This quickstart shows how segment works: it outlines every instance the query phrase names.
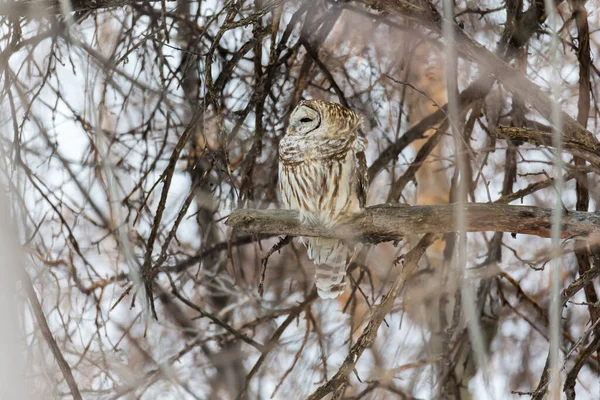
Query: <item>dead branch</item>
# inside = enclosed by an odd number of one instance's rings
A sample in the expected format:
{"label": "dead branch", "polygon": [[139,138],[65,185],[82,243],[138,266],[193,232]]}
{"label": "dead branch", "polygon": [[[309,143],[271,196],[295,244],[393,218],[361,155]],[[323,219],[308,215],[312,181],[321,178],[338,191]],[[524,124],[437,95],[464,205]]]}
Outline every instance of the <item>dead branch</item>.
{"label": "dead branch", "polygon": [[[241,209],[232,213],[225,223],[238,231],[253,233],[299,236],[317,236],[347,239],[359,239],[364,242],[373,243],[396,240],[410,234],[439,233],[455,232],[454,220],[455,204],[428,206],[412,206],[396,204],[383,204],[370,207],[354,219],[333,230],[321,227],[313,227],[301,224],[295,211],[274,209],[268,210]],[[546,238],[550,237],[552,210],[533,206],[519,206],[496,204],[471,203],[464,206],[467,215],[466,230],[470,232],[508,232],[516,234],[528,234]],[[600,214],[570,210],[563,218],[563,238],[582,237],[593,239],[600,237]]]}
{"label": "dead branch", "polygon": [[[498,126],[497,131],[500,136],[503,136],[512,141],[517,142],[527,142],[535,145],[552,146],[552,133],[524,128],[518,127]],[[581,158],[588,162],[597,169],[600,168],[600,144],[596,144],[590,147],[589,143],[584,143],[569,137],[565,137],[563,143],[564,149]]]}

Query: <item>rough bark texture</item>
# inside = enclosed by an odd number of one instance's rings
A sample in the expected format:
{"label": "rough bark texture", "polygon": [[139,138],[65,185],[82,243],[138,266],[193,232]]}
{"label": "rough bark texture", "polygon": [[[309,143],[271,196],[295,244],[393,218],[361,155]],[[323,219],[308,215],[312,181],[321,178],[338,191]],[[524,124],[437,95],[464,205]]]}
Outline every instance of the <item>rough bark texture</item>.
{"label": "rough bark texture", "polygon": [[[243,209],[233,212],[225,223],[239,231],[255,233],[264,233],[295,236],[317,236],[347,239],[359,239],[364,242],[374,243],[397,240],[408,234],[441,233],[454,232],[454,204],[431,206],[411,206],[395,204],[385,204],[367,208],[360,216],[334,230],[301,225],[295,211],[287,210],[263,210]],[[552,210],[533,206],[516,206],[500,204],[465,204],[467,214],[466,231],[471,232],[491,231],[533,235],[546,238],[550,237]],[[563,218],[563,238],[578,237],[586,237],[592,240],[600,239],[600,214],[575,211],[569,211]]]}

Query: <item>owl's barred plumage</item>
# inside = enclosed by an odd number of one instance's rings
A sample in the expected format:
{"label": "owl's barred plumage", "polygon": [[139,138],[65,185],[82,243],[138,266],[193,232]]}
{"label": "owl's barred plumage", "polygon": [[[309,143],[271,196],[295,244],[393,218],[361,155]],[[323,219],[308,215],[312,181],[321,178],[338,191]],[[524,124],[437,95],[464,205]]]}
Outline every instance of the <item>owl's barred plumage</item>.
{"label": "owl's barred plumage", "polygon": [[[279,183],[283,203],[286,208],[298,210],[303,223],[318,225],[331,228],[361,212],[365,205],[367,188],[367,172],[364,151],[367,145],[367,140],[357,134],[362,119],[354,112],[338,104],[317,100],[300,101],[291,115],[288,131],[279,144]],[[320,298],[334,298],[341,293],[342,282],[346,272],[347,247],[338,239],[316,238],[303,238],[309,258],[316,264],[316,284]]]}

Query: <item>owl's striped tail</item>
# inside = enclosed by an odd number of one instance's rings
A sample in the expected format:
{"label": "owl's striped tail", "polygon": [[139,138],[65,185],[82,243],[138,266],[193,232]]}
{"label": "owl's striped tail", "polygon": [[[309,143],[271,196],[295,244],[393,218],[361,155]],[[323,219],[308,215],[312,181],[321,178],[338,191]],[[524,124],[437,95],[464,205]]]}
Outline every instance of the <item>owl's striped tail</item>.
{"label": "owl's striped tail", "polygon": [[307,248],[308,257],[313,261],[316,267],[316,284],[319,296],[324,299],[331,298],[335,298],[343,292],[343,282],[346,272],[347,247],[339,240],[316,237],[317,238],[305,238],[305,244]]}

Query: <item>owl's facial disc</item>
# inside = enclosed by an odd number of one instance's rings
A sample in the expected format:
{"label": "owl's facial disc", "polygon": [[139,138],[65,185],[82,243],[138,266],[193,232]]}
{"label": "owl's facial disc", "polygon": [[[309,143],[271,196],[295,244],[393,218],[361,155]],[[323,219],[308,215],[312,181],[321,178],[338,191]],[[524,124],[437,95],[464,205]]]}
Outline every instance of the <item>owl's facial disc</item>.
{"label": "owl's facial disc", "polygon": [[290,124],[288,130],[288,134],[291,134],[301,136],[313,131],[318,128],[321,122],[320,115],[316,110],[304,105],[299,105],[293,112],[290,118]]}

